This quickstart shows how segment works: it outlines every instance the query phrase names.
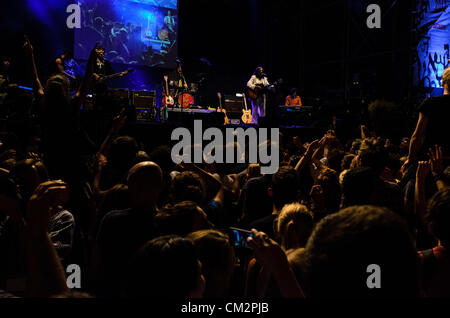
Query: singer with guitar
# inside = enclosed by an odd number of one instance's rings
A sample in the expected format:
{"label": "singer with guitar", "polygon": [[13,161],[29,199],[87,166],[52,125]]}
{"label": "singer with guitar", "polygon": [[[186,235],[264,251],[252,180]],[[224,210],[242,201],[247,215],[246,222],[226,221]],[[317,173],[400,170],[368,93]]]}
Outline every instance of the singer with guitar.
{"label": "singer with guitar", "polygon": [[254,73],[250,79],[247,84],[248,90],[248,95],[251,100],[253,120],[253,124],[259,124],[262,118],[266,117],[267,97],[267,91],[270,86],[270,84],[266,76],[262,67],[257,67]]}

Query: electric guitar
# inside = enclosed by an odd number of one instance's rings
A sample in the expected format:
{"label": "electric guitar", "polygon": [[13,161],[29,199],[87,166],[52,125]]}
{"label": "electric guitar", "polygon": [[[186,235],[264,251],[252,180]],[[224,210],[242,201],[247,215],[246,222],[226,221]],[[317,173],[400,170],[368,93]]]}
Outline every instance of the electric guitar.
{"label": "electric guitar", "polygon": [[250,109],[248,109],[247,104],[247,99],[244,93],[243,96],[245,109],[242,110],[243,114],[241,118],[242,122],[246,124],[253,124],[252,114]]}
{"label": "electric guitar", "polygon": [[217,111],[220,112],[224,113],[224,125],[228,125],[229,123],[229,117],[228,119],[226,111],[227,110],[223,109],[221,101],[222,97],[220,92],[218,92],[217,95],[219,99],[219,107]]}
{"label": "electric guitar", "polygon": [[134,72],[134,69],[129,69],[123,72],[113,74],[104,76],[100,76],[100,77],[97,81],[97,82],[101,82],[105,81],[109,79],[121,77],[133,72]]}
{"label": "electric guitar", "polygon": [[163,98],[162,104],[167,107],[169,107],[167,106],[173,107],[175,103],[175,101],[172,95],[170,94],[168,84],[168,77],[167,74],[164,78],[166,87],[165,88],[165,92],[163,92],[164,97]]}
{"label": "electric guitar", "polygon": [[150,17],[148,17],[148,24],[147,29],[146,29],[144,34],[145,38],[150,40],[151,39],[153,38],[153,33],[150,27]]}

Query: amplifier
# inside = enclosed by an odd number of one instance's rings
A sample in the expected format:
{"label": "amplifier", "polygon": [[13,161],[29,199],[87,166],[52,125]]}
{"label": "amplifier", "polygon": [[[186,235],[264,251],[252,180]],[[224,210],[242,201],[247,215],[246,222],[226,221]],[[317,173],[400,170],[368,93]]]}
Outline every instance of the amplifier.
{"label": "amplifier", "polygon": [[135,105],[136,109],[146,109],[155,108],[156,106],[156,91],[137,91],[133,92],[133,99],[132,103]]}
{"label": "amplifier", "polygon": [[109,92],[110,96],[112,96],[118,98],[129,99],[130,97],[130,93],[128,89],[110,89]]}
{"label": "amplifier", "polygon": [[242,112],[242,108],[243,110],[245,107],[243,97],[237,97],[233,95],[225,95],[224,102],[224,109],[228,112]]}

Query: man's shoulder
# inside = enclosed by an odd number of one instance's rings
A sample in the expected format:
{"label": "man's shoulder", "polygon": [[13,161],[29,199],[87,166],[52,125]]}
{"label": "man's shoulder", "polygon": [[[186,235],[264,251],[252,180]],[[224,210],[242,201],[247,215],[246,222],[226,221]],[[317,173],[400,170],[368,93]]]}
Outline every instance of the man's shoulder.
{"label": "man's shoulder", "polygon": [[255,177],[248,180],[246,184],[247,187],[252,186],[263,184],[265,183],[265,180],[263,176],[259,177]]}
{"label": "man's shoulder", "polygon": [[103,219],[104,221],[108,221],[117,220],[129,217],[131,215],[132,211],[132,210],[130,207],[129,209],[119,210],[114,210],[109,212],[105,215]]}
{"label": "man's shoulder", "polygon": [[431,108],[447,105],[449,105],[450,107],[450,95],[442,95],[440,96],[436,96],[428,98],[425,100],[423,102],[419,107],[419,112],[425,112]]}
{"label": "man's shoulder", "polygon": [[256,220],[251,223],[252,226],[255,226],[267,224],[272,224],[275,219],[277,219],[277,215],[273,214],[269,214],[269,215],[263,217]]}

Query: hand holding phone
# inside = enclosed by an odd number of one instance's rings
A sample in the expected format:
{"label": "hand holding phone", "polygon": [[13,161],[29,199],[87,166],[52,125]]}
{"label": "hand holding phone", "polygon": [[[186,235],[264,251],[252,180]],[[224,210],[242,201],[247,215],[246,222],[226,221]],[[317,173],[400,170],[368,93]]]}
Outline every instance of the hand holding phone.
{"label": "hand holding phone", "polygon": [[253,237],[253,233],[250,231],[232,227],[229,228],[230,234],[230,238],[232,242],[231,242],[234,247],[250,249],[251,247],[248,245],[247,240],[248,237]]}

